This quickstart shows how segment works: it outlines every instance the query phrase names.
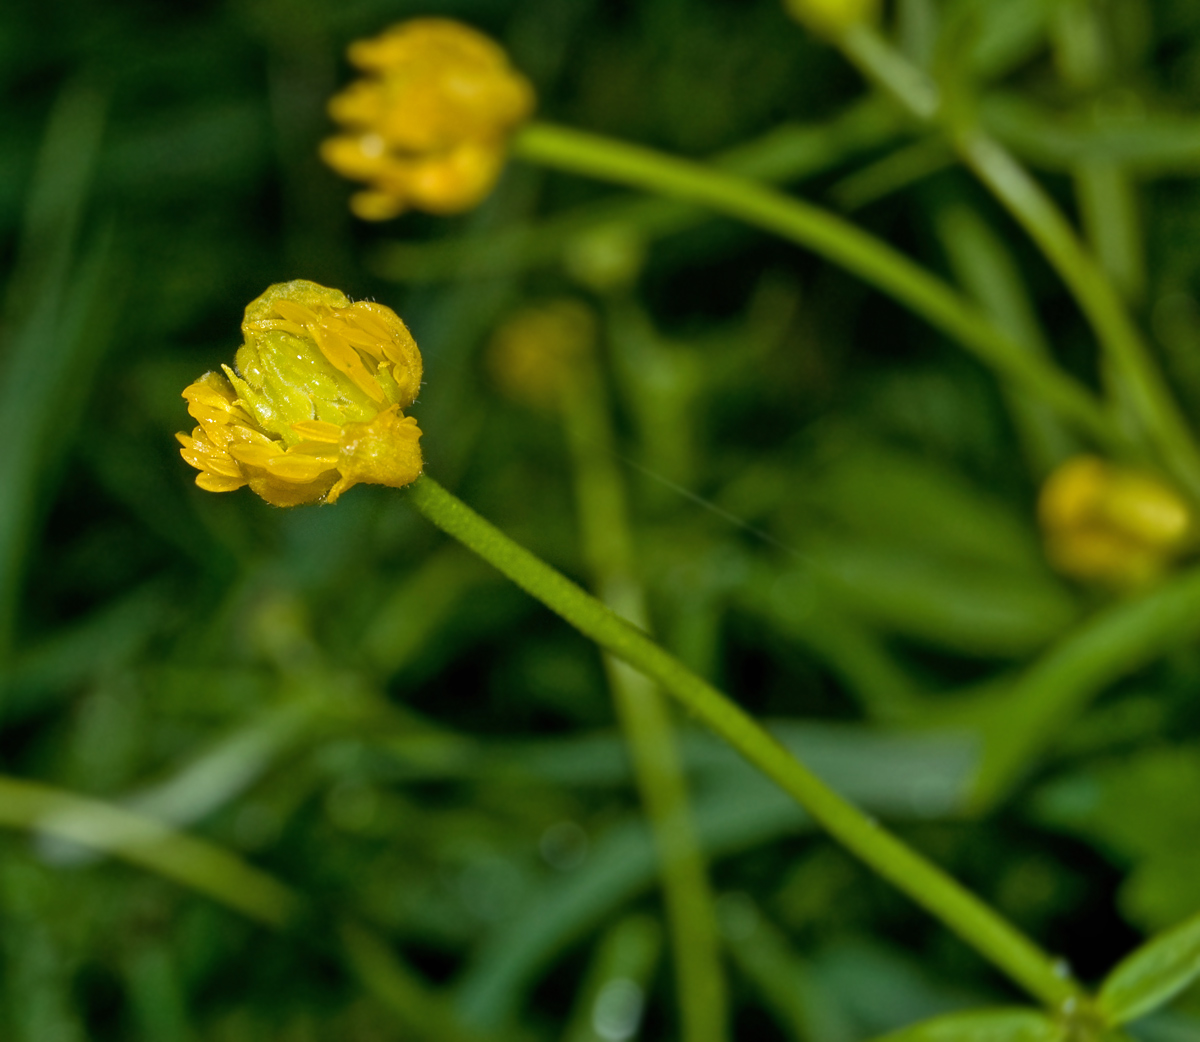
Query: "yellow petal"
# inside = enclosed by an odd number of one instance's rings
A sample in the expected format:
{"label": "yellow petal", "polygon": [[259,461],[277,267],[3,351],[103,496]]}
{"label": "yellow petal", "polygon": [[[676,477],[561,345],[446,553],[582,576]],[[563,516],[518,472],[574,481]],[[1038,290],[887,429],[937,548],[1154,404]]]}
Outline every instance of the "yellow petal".
{"label": "yellow petal", "polygon": [[288,507],[318,502],[323,499],[336,478],[336,473],[331,471],[312,482],[301,484],[281,479],[264,471],[257,471],[249,477],[248,483],[253,491],[273,506]]}
{"label": "yellow petal", "polygon": [[288,448],[288,453],[300,454],[312,457],[323,461],[328,469],[336,468],[338,460],[337,451],[335,447],[326,442],[312,441],[302,441]]}
{"label": "yellow petal", "polygon": [[240,476],[236,478],[220,476],[205,472],[198,474],[195,480],[196,485],[207,491],[214,492],[224,492],[233,491],[243,486],[248,482]]}
{"label": "yellow petal", "polygon": [[290,428],[309,440],[337,445],[341,437],[341,427],[333,423],[316,420],[294,422]]}
{"label": "yellow petal", "polygon": [[377,403],[382,404],[385,400],[385,396],[378,383],[364,365],[357,351],[343,339],[327,327],[318,325],[311,328],[311,333],[315,342],[327,359],[340,371],[350,378],[356,386]]}
{"label": "yellow petal", "polygon": [[284,455],[274,457],[267,462],[267,470],[274,476],[290,482],[303,483],[314,481],[323,473],[335,469],[334,465],[316,457],[290,452]]}
{"label": "yellow petal", "polygon": [[276,299],[273,303],[275,311],[284,318],[303,326],[316,326],[320,321],[320,317],[317,312],[302,304],[284,299]]}
{"label": "yellow petal", "polygon": [[228,450],[230,455],[240,462],[253,466],[265,468],[271,460],[283,455],[282,447],[277,442],[272,442],[268,445],[245,443],[230,445]]}
{"label": "yellow petal", "polygon": [[197,428],[191,438],[181,433],[175,434],[182,446],[179,453],[190,465],[202,471],[231,478],[241,478],[241,472],[237,464],[221,449],[213,445],[204,434],[201,428]]}

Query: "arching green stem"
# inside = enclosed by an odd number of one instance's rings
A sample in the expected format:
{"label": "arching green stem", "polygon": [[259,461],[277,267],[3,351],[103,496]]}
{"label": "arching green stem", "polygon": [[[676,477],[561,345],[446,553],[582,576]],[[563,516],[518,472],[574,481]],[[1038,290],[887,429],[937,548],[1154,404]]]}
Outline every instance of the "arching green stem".
{"label": "arching green stem", "polygon": [[833,214],[761,184],[716,169],[577,130],[539,123],[525,127],[513,141],[514,154],[527,160],[693,202],[755,225],[819,253],[885,292],[952,338],[1004,377],[1021,384],[1079,426],[1100,444],[1111,445],[1118,435],[1110,415],[1087,389],[996,327],[987,315],[949,286],[883,242]]}
{"label": "arching green stem", "polygon": [[1085,996],[1077,983],[1061,974],[1058,964],[1022,933],[949,876],[828,787],[728,697],[696,675],[637,629],[527,550],[517,544],[426,475],[407,488],[408,499],[427,519],[469,548],[596,643],[652,680],[789,794],[839,843],[926,909],[1030,993],[1055,1010],[1068,1000],[1083,1001]]}

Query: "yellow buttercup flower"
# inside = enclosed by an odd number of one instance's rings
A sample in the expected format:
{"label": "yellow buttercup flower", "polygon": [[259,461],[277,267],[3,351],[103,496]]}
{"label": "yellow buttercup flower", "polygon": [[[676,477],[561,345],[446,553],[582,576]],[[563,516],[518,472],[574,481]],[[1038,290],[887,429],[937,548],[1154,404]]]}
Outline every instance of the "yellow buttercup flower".
{"label": "yellow buttercup flower", "polygon": [[534,94],[529,82],[511,67],[504,51],[484,35],[454,20],[422,17],[395,25],[376,38],[355,42],[348,50],[349,60],[366,75],[329,101],[329,114],[346,132],[323,142],[320,155],[338,174],[367,183],[368,189],[351,197],[351,209],[365,220],[386,220],[412,207],[441,215],[471,209],[488,194],[503,168],[509,135],[533,112]]}
{"label": "yellow buttercup flower", "polygon": [[1125,588],[1140,585],[1160,575],[1172,561],[1191,548],[1195,537],[1193,514],[1178,493],[1154,476],[1135,469],[1118,466],[1091,456],[1078,456],[1066,462],[1048,477],[1037,504],[1048,558],[1057,569],[1073,577]]}
{"label": "yellow buttercup flower", "polygon": [[369,301],[352,302],[342,293],[302,279],[274,285],[247,307],[242,327],[244,342],[236,354],[236,367],[207,373],[183,390],[190,414],[199,424],[190,435],[177,434],[183,458],[200,472],[195,483],[210,492],[231,491],[246,485],[274,506],[288,506],[321,501],[331,503],[356,483],[370,483],[401,487],[414,481],[422,471],[417,422],[401,412],[415,401],[423,371],[419,349],[405,325],[391,309]]}

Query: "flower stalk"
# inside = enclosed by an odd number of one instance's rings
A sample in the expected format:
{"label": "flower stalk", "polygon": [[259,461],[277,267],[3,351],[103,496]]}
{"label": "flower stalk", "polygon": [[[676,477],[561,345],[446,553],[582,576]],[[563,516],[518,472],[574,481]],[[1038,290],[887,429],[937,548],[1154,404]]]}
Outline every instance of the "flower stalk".
{"label": "flower stalk", "polygon": [[512,141],[514,156],[577,174],[595,177],[698,204],[747,222],[817,252],[893,297],[976,355],[982,362],[1039,397],[1101,445],[1113,447],[1121,437],[1109,411],[1088,389],[1002,332],[987,315],[939,279],[870,234],[824,210],[749,179],[597,135],[539,122],[523,128]]}
{"label": "flower stalk", "polygon": [[600,646],[651,679],[797,801],[835,840],[941,921],[1028,992],[1056,1011],[1065,1003],[1085,1003],[1086,995],[1076,982],[1061,973],[1061,964],[1039,949],[1036,944],[949,876],[828,787],[733,701],[692,672],[638,629],[490,524],[425,474],[407,489],[408,501],[429,521],[465,545]]}
{"label": "flower stalk", "polygon": [[1200,498],[1200,454],[1193,434],[1175,402],[1145,340],[1133,322],[1119,293],[1046,191],[1004,147],[980,129],[960,105],[948,110],[935,84],[886,41],[874,26],[862,21],[836,39],[847,58],[869,79],[923,122],[942,125],[950,142],[963,162],[1019,222],[1059,274],[1088,319],[1143,433],[1163,464],[1194,498]]}
{"label": "flower stalk", "polygon": [[[612,654],[604,654],[605,667],[630,752],[638,787],[657,849],[676,973],[683,1037],[687,1042],[720,1042],[728,1037],[726,989],[720,964],[716,914],[713,897],[690,810],[687,783],[668,704],[651,680]],[[560,400],[576,478],[576,498],[583,544],[593,583],[605,605],[637,627],[648,628],[648,611],[633,559],[634,551],[622,479],[615,463],[614,438],[604,385],[594,355],[586,349],[565,371]]]}

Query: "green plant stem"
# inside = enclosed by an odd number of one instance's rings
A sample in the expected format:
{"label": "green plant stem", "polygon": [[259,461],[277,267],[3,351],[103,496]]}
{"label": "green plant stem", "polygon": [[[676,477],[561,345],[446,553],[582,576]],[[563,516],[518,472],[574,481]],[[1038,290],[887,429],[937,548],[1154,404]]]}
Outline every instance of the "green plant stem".
{"label": "green plant stem", "polygon": [[465,545],[592,640],[651,679],[788,793],[838,842],[949,927],[1027,991],[1055,1009],[1068,1000],[1083,1001],[1085,997],[1078,984],[1061,974],[1054,961],[1027,937],[945,873],[829,788],[734,702],[693,673],[637,629],[565,577],[507,537],[429,477],[423,476],[407,489],[408,499],[429,521]]}
{"label": "green plant stem", "polygon": [[[657,851],[675,967],[683,1037],[688,1042],[720,1042],[728,1037],[726,990],[720,963],[715,907],[692,818],[685,776],[668,706],[652,682],[610,653],[604,655],[605,666]],[[617,467],[607,394],[595,358],[586,354],[567,367],[562,394],[562,411],[574,466],[580,529],[586,558],[600,599],[618,614],[644,629],[648,619],[644,594],[637,577],[623,484]]]}
{"label": "green plant stem", "polygon": [[1079,240],[1065,217],[1040,185],[1003,146],[985,133],[958,106],[948,115],[935,86],[868,25],[858,26],[838,40],[845,55],[872,81],[883,88],[915,116],[927,122],[941,122],[959,156],[1030,235],[1068,286],[1092,327],[1150,444],[1155,448],[1162,463],[1194,498],[1200,498],[1200,452],[1143,338],[1132,321],[1118,292]]}
{"label": "green plant stem", "polygon": [[579,174],[591,176],[693,202],[744,221],[818,252],[896,299],[968,349],[1002,375],[1031,390],[1103,445],[1112,445],[1117,435],[1108,413],[1089,391],[1051,364],[1028,351],[995,326],[985,313],[904,255],[855,226],[819,208],[742,177],[643,148],[571,129],[536,122],[524,128],[513,140],[513,152],[520,158]]}

